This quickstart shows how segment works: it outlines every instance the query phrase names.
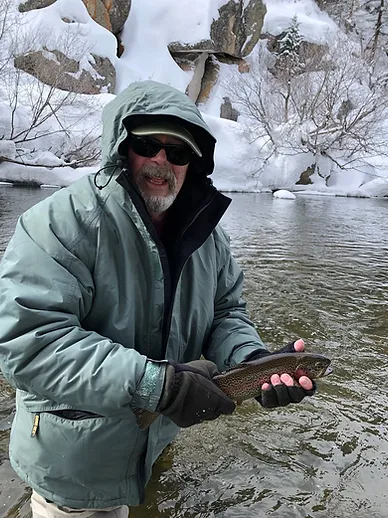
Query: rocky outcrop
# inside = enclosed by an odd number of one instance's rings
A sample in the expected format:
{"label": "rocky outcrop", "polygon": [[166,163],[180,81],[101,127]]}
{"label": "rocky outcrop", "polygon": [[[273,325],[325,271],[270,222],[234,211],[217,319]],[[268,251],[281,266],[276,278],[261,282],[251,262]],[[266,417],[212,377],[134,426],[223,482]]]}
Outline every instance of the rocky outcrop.
{"label": "rocky outcrop", "polygon": [[220,108],[220,117],[223,118],[235,121],[239,120],[238,119],[239,114],[240,114],[238,110],[233,107],[231,101],[229,97],[224,97],[223,99],[223,103]]}
{"label": "rocky outcrop", "polygon": [[195,102],[197,101],[201,88],[205,69],[208,57],[209,56],[207,52],[202,52],[200,53],[180,53],[175,56],[175,60],[182,70],[187,71],[193,72],[193,76],[191,81],[188,87],[186,92],[189,97]]}
{"label": "rocky outcrop", "polygon": [[[205,104],[208,100],[215,84],[216,84],[219,77],[220,64],[237,65],[239,73],[245,73],[249,72],[249,64],[243,59],[220,55],[211,54],[206,60],[200,88],[196,98],[189,94],[192,81],[188,88],[187,92],[190,96],[198,105]],[[230,103],[226,97],[220,108],[220,117],[236,121],[238,117],[239,113]]]}
{"label": "rocky outcrop", "polygon": [[[112,32],[117,36],[122,30],[129,13],[131,4],[131,0],[83,0],[84,3],[90,15],[95,21],[108,30]],[[24,12],[36,9],[47,7],[55,2],[57,0],[24,0],[19,5],[19,11]]]}
{"label": "rocky outcrop", "polygon": [[131,5],[131,0],[102,0],[109,15],[110,22],[112,27],[112,31],[117,37],[122,30],[127,19],[130,11]]}
{"label": "rocky outcrop", "polygon": [[[193,71],[193,77],[187,89],[188,95],[199,104],[206,102],[219,75],[219,61],[238,65],[238,70],[241,74],[250,70],[243,58],[250,53],[259,40],[266,10],[264,0],[225,0],[226,2],[219,10],[219,17],[211,23],[210,38],[193,44],[187,44],[183,42],[171,42],[168,47],[173,57],[183,70]],[[94,63],[89,67],[81,69],[77,62],[69,59],[58,51],[53,52],[53,59],[38,51],[16,59],[16,66],[34,75],[49,85],[52,80],[60,88],[85,93],[99,93],[102,89],[109,92],[114,91],[115,71],[109,60],[93,56]],[[131,0],[83,0],[90,15],[95,21],[118,37],[118,39],[130,11]],[[22,11],[47,7],[55,0],[22,0],[18,7]],[[226,100],[222,108],[222,116],[234,119],[238,116]],[[117,51],[120,55],[120,44]],[[63,71],[58,70],[62,67]]]}
{"label": "rocky outcrop", "polygon": [[232,56],[241,58],[247,56],[252,50],[259,40],[266,10],[265,6],[261,0],[250,0],[247,6],[243,7],[246,2],[242,0],[238,2],[231,0],[219,9],[220,16],[218,20],[214,21],[211,28],[211,37],[215,44],[217,52],[221,52]]}
{"label": "rocky outcrop", "polygon": [[[58,50],[49,51],[45,50],[33,52],[15,58],[15,66],[36,77],[44,83],[61,89],[84,94],[98,94],[102,92],[114,93],[116,78],[115,68],[109,59],[93,55],[85,55],[82,64],[66,56]],[[127,18],[132,0],[83,0],[90,15],[95,21],[108,30],[118,35],[121,31]],[[34,9],[39,9],[50,6],[56,0],[28,0],[19,4],[19,10],[23,12]],[[69,23],[66,17],[63,21]]]}
{"label": "rocky outcrop", "polygon": [[204,73],[202,78],[201,87],[196,101],[198,105],[206,103],[209,98],[214,85],[215,85],[219,76],[220,65],[218,60],[217,60],[216,56],[212,55],[206,61]]}
{"label": "rocky outcrop", "polygon": [[173,55],[182,52],[204,52],[228,55],[240,58],[247,56],[252,50],[259,40],[264,19],[266,12],[266,8],[262,0],[250,0],[245,8],[245,0],[231,0],[219,9],[219,18],[212,23],[210,33],[211,39],[207,40],[203,40],[195,44],[187,44],[180,42],[172,42],[169,46],[169,50]]}
{"label": "rocky outcrop", "polygon": [[[209,97],[212,89],[218,78],[219,72],[219,62],[237,65],[240,73],[249,72],[249,66],[243,58],[251,52],[260,39],[266,8],[262,0],[250,0],[247,5],[246,0],[231,0],[219,9],[219,18],[211,24],[211,39],[203,40],[195,44],[187,44],[183,42],[170,42],[169,47],[170,53],[182,69],[194,71],[193,79],[187,90],[188,95],[199,104],[205,103]],[[236,120],[239,114],[225,100],[219,116]],[[201,85],[199,89],[199,77],[202,73]]]}
{"label": "rocky outcrop", "polygon": [[113,32],[108,10],[107,9],[103,0],[83,0],[84,3],[92,19],[105,28],[111,32]]}
{"label": "rocky outcrop", "polygon": [[[295,62],[292,70],[292,74],[298,74],[322,70],[326,66],[326,62],[324,58],[327,53],[327,46],[301,40],[298,52],[299,61]],[[280,51],[280,42],[287,33],[283,32],[276,36],[266,33],[262,34],[261,39],[266,40],[267,49],[273,54],[275,58],[272,65],[269,69],[275,76],[284,76],[284,73],[290,73],[291,68],[289,68],[292,64],[287,55],[284,57],[278,55]]]}
{"label": "rocky outcrop", "polygon": [[122,30],[129,13],[131,4],[131,0],[82,0],[86,6],[91,17],[98,23],[117,36]]}
{"label": "rocky outcrop", "polygon": [[54,3],[57,0],[26,0],[28,1],[23,1],[19,4],[18,8],[20,12],[24,12],[29,11],[34,9],[38,9],[46,7]]}
{"label": "rocky outcrop", "polygon": [[314,173],[315,171],[315,167],[316,166],[312,165],[302,172],[299,179],[295,184],[296,185],[310,185],[313,183],[310,178]]}
{"label": "rocky outcrop", "polygon": [[55,50],[50,52],[45,50],[29,53],[15,58],[15,66],[20,69],[36,77],[45,84],[64,90],[84,94],[98,94],[104,91],[110,93],[114,92],[115,86],[115,70],[111,62],[107,59],[96,56],[91,56],[92,62],[88,61],[87,65],[82,68],[78,62],[67,57],[62,53]]}

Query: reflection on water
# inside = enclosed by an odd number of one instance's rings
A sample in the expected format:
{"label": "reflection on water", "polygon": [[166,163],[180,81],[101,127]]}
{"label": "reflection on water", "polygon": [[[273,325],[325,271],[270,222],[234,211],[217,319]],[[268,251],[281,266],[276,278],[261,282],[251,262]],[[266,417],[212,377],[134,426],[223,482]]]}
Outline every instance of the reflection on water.
{"label": "reflection on water", "polygon": [[[24,483],[20,481],[12,469],[7,459],[8,453],[8,441],[10,428],[14,410],[14,391],[5,383],[0,372],[0,517],[7,516],[7,518],[24,518],[30,514],[29,503],[29,492]],[[51,194],[52,190],[29,188],[4,187],[0,185],[0,257],[2,256],[9,240],[12,235],[18,216],[33,205]],[[46,231],[42,227],[42,232]]]}
{"label": "reflection on water", "polygon": [[[148,488],[146,505],[133,511],[130,517],[255,517],[259,516],[332,518],[355,517],[382,518],[387,516],[388,443],[387,422],[388,399],[385,376],[388,367],[386,338],[387,334],[388,225],[386,200],[374,200],[299,196],[295,201],[274,199],[269,195],[233,195],[233,202],[223,222],[231,237],[234,252],[245,272],[248,308],[268,347],[275,348],[296,337],[303,337],[309,350],[323,353],[333,358],[334,374],[319,383],[319,394],[295,408],[265,411],[254,402],[245,402],[234,415],[184,431],[158,462]],[[49,193],[36,190],[19,194],[20,189],[11,189],[16,201],[8,196],[8,212],[0,208],[1,246],[7,241],[17,216],[25,208]],[[8,418],[12,407],[10,396],[0,394],[0,417]],[[0,434],[1,454],[7,439],[7,425]],[[15,480],[15,502],[19,498]],[[0,505],[4,504],[3,493],[0,493]]]}
{"label": "reflection on water", "polygon": [[12,235],[17,219],[21,214],[33,205],[42,200],[53,192],[51,189],[41,189],[26,187],[8,187],[0,186],[0,257],[2,256],[9,240]]}

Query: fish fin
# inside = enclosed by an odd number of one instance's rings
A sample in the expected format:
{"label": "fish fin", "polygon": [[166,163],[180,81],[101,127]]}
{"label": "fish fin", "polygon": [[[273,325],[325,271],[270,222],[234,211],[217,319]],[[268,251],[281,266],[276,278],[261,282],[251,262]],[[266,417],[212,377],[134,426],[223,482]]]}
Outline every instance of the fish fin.
{"label": "fish fin", "polygon": [[135,408],[137,409],[133,409],[133,411],[136,417],[136,422],[140,429],[144,430],[148,429],[160,414],[158,412],[154,412],[139,408]]}

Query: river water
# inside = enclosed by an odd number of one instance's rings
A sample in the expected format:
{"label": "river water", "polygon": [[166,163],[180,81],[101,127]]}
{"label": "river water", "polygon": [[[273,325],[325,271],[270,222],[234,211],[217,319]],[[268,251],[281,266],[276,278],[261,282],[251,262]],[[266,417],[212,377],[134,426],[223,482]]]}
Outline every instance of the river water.
{"label": "river water", "polygon": [[[333,359],[334,374],[320,381],[318,395],[292,408],[263,410],[253,401],[242,404],[233,415],[183,431],[175,442],[158,461],[148,488],[146,504],[131,513],[135,518],[156,517],[231,517],[340,518],[344,517],[386,518],[388,514],[388,440],[387,427],[388,395],[387,386],[388,348],[386,338],[388,334],[388,200],[339,198],[298,195],[296,201],[273,199],[271,195],[234,194],[232,205],[222,222],[230,234],[234,253],[245,271],[246,283],[245,295],[250,313],[268,347],[274,349],[297,337],[305,338],[307,350],[323,353]],[[3,383],[0,390],[0,516],[27,516],[28,491],[12,472],[7,459],[7,444],[13,409],[12,391]],[[0,188],[0,256],[8,242],[19,214],[52,192],[41,189]]]}

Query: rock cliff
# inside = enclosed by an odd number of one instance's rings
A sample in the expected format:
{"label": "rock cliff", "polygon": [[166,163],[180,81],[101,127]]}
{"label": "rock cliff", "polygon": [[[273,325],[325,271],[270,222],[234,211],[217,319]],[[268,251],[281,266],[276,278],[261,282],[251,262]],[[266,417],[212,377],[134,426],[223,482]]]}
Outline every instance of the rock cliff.
{"label": "rock cliff", "polygon": [[[249,68],[244,59],[252,50],[260,39],[266,9],[262,0],[226,0],[219,10],[219,16],[211,24],[209,38],[192,43],[181,41],[171,41],[168,45],[168,49],[175,61],[183,70],[192,72],[192,79],[187,88],[188,95],[198,103],[205,103],[218,79],[220,63],[237,65],[240,72],[246,72]],[[87,56],[82,65],[59,50],[42,48],[44,49],[32,51],[18,57],[14,63],[17,67],[37,77],[45,83],[62,89],[81,93],[94,94],[104,91],[113,93],[115,89],[115,64],[105,57],[100,57],[92,53]],[[120,57],[122,51],[120,35],[131,9],[131,0],[82,0],[91,18],[117,38],[117,56]],[[48,7],[56,0],[24,0],[19,5],[19,11],[23,12]],[[226,98],[219,116],[236,120],[238,114]],[[63,17],[62,22],[69,23],[75,21]]]}

